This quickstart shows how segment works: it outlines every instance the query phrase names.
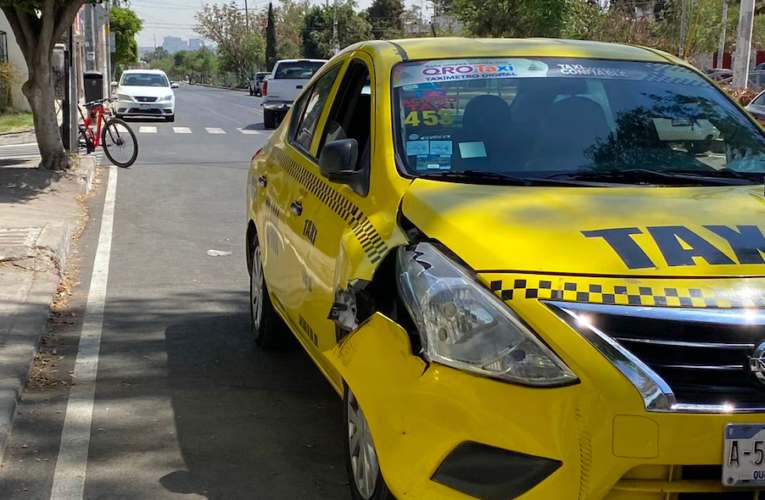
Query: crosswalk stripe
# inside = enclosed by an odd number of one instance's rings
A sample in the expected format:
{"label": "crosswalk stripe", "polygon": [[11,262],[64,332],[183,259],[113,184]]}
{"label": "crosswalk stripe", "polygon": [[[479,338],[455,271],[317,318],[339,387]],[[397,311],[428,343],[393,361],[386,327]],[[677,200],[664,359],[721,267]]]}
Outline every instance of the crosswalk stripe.
{"label": "crosswalk stripe", "polygon": [[223,129],[219,128],[206,128],[206,131],[210,134],[226,134],[226,133]]}
{"label": "crosswalk stripe", "polygon": [[261,133],[256,130],[246,129],[239,128],[241,129],[237,129],[243,134],[248,135],[258,135]]}
{"label": "crosswalk stripe", "polygon": [[157,128],[155,127],[151,127],[143,126],[139,128],[139,133],[150,133],[152,134],[157,133]]}
{"label": "crosswalk stripe", "polygon": [[190,128],[186,127],[174,127],[173,129],[175,134],[191,134],[192,132]]}

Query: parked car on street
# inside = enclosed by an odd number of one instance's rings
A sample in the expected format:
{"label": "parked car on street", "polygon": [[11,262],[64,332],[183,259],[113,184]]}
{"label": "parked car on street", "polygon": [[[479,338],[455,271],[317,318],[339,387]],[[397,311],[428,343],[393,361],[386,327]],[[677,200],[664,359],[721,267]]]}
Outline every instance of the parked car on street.
{"label": "parked car on street", "polygon": [[761,124],[765,125],[765,90],[759,94],[747,105],[745,109]]}
{"label": "parked car on street", "polygon": [[175,122],[175,96],[167,75],[162,70],[154,70],[143,69],[139,70],[126,70],[122,75],[119,82],[111,83],[117,98],[116,108],[116,116],[120,118],[125,117],[154,117],[163,118],[169,122]]}
{"label": "parked car on street", "polygon": [[295,99],[301,92],[311,78],[326,62],[325,60],[311,59],[302,59],[298,60],[281,60],[276,63],[267,82],[266,89],[263,93],[264,125],[266,129],[273,129],[288,111]]}
{"label": "parked car on street", "polygon": [[260,97],[262,94],[262,87],[265,77],[271,74],[270,72],[257,72],[251,80],[249,88],[250,96],[256,96]]}
{"label": "parked car on street", "polygon": [[755,498],[765,489],[765,228],[764,218],[765,135],[753,119],[695,68],[672,55],[637,47],[580,41],[440,38],[358,43],[337,54],[307,82],[280,126],[252,160],[247,187],[247,247],[254,343],[264,350],[283,346],[296,337],[344,402],[344,443],[351,495],[354,500],[630,499]]}

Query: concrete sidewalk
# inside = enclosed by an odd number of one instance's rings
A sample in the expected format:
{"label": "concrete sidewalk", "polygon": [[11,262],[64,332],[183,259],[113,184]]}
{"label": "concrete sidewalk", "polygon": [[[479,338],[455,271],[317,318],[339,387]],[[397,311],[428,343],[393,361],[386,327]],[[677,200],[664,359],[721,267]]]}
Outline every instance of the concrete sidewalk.
{"label": "concrete sidewalk", "polygon": [[38,344],[45,331],[51,304],[58,289],[71,247],[72,237],[83,221],[84,211],[77,199],[90,191],[97,164],[96,156],[82,156],[75,170],[65,173],[54,172],[38,169],[36,160],[0,161],[0,458],[1,462],[14,420],[18,399],[27,380]]}

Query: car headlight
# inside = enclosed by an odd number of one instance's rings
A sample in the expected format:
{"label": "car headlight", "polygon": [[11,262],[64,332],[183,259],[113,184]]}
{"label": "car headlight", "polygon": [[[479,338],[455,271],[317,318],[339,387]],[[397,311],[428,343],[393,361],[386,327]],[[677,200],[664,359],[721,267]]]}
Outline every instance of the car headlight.
{"label": "car headlight", "polygon": [[575,382],[577,378],[564,362],[556,355],[518,318],[514,312],[475,279],[471,274],[427,242],[399,248],[397,263],[399,291],[406,306],[416,323],[423,345],[425,356],[431,361],[474,373],[524,385],[543,386],[563,385]]}
{"label": "car headlight", "polygon": [[163,102],[171,101],[173,98],[173,94],[169,94],[171,95],[167,95],[160,99],[160,101],[165,101]]}
{"label": "car headlight", "polygon": [[125,101],[134,101],[133,97],[125,94],[117,94],[117,96],[118,100]]}

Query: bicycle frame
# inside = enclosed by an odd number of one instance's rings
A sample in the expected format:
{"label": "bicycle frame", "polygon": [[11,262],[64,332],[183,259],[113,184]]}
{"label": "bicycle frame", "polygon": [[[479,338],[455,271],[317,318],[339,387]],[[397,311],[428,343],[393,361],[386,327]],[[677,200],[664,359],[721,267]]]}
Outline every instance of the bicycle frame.
{"label": "bicycle frame", "polygon": [[[92,143],[94,148],[100,147],[101,142],[102,128],[104,121],[105,107],[101,104],[91,110],[87,118],[83,114],[81,109],[79,110],[83,121],[83,124],[88,132],[89,139]],[[91,126],[97,117],[97,129],[95,135],[93,132]]]}

